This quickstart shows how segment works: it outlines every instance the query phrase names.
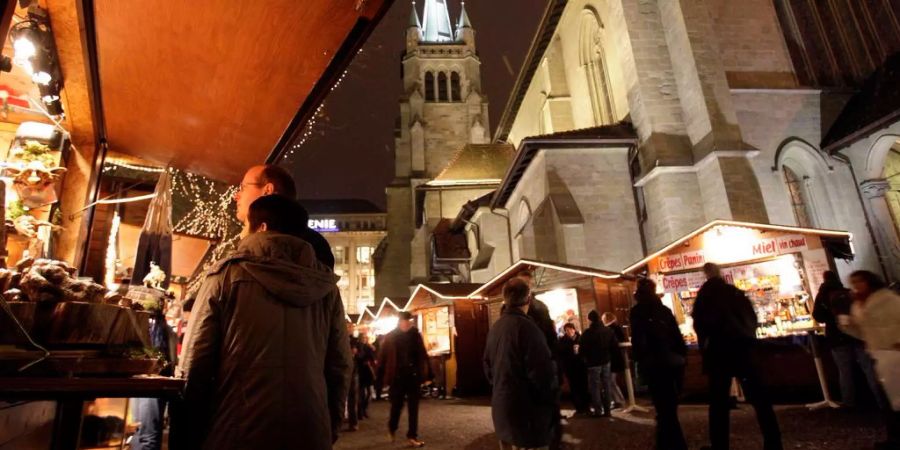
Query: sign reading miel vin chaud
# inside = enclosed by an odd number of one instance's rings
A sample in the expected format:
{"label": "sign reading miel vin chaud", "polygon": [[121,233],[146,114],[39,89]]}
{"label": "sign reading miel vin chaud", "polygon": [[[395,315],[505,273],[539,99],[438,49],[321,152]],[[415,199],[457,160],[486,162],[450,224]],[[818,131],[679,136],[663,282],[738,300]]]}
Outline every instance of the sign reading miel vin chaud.
{"label": "sign reading miel vin chaud", "polygon": [[786,235],[767,239],[762,239],[745,244],[743,248],[734,248],[728,254],[734,257],[726,260],[709,261],[704,250],[700,250],[660,256],[657,260],[658,272],[671,272],[702,267],[706,262],[729,263],[750,260],[772,256],[776,256],[804,251],[808,249],[807,238],[803,235]]}

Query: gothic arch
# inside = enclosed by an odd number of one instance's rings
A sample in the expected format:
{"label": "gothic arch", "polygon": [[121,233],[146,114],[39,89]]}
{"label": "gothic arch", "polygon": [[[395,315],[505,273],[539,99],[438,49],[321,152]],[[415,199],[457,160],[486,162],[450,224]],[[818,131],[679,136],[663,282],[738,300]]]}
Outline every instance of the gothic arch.
{"label": "gothic arch", "polygon": [[884,177],[884,168],[887,161],[888,155],[891,149],[900,138],[900,135],[889,133],[885,133],[876,138],[868,151],[866,158],[866,164],[864,169],[865,179],[878,179]]}
{"label": "gothic arch", "polygon": [[[836,198],[830,186],[831,182],[829,174],[834,170],[822,153],[809,143],[799,138],[791,138],[784,141],[777,151],[774,170],[779,172],[784,185],[786,194],[790,197],[794,215],[800,225],[824,228],[840,228],[840,224],[836,223],[832,199]],[[805,213],[809,218],[809,223],[802,223],[801,216]]]}
{"label": "gothic arch", "polygon": [[605,30],[597,11],[590,7],[586,7],[582,12],[580,24],[579,45],[579,62],[584,71],[594,117],[595,124],[600,125],[614,123],[616,115],[615,106],[608,68],[608,60],[604,49],[605,39]]}
{"label": "gothic arch", "polygon": [[435,80],[434,73],[430,71],[427,71],[424,78],[425,90],[425,102],[432,102],[436,100],[435,89]]}
{"label": "gothic arch", "polygon": [[449,101],[449,81],[446,72],[438,72],[437,80],[438,102],[445,102]]}
{"label": "gothic arch", "polygon": [[450,77],[450,83],[451,101],[456,102],[462,102],[461,91],[461,82],[459,72],[453,71]]}

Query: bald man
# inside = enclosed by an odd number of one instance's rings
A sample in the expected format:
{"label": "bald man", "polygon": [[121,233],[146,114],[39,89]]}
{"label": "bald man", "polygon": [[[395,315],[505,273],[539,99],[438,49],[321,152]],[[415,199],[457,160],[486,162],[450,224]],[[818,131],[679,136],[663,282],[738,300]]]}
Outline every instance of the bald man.
{"label": "bald man", "polygon": [[[268,195],[280,195],[296,201],[296,189],[294,181],[291,175],[281,167],[272,165],[262,165],[252,167],[247,171],[234,197],[237,208],[236,216],[244,226],[244,235],[248,231],[247,218],[250,205],[258,198]],[[307,227],[297,236],[309,243],[315,251],[317,259],[330,268],[334,268],[334,257],[329,243],[321,234]],[[302,212],[305,216],[301,218],[303,223],[308,222],[308,212],[302,207]]]}

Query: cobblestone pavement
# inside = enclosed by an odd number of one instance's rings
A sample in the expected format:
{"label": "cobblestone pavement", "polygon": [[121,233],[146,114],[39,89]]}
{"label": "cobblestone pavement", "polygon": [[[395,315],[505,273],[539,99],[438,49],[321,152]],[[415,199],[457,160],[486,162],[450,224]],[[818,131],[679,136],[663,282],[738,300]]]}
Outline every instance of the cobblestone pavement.
{"label": "cobblestone pavement", "polygon": [[[882,438],[878,414],[832,410],[808,411],[804,406],[781,406],[776,409],[783,430],[786,449],[837,449],[848,450],[867,449]],[[498,446],[494,437],[488,400],[484,399],[467,400],[423,400],[420,409],[420,438],[426,442],[426,449],[497,450]],[[565,429],[568,449],[633,449],[647,450],[653,448],[653,422],[651,414],[617,415],[611,419],[581,418],[570,419]],[[405,447],[406,415],[402,417],[397,443],[390,444],[387,437],[386,425],[389,406],[386,401],[372,403],[370,411],[371,418],[363,421],[358,432],[343,432],[335,449],[397,449]],[[743,405],[732,413],[732,450],[757,450],[763,447],[750,406]],[[699,449],[706,441],[706,405],[688,405],[682,407],[680,416],[691,449]]]}

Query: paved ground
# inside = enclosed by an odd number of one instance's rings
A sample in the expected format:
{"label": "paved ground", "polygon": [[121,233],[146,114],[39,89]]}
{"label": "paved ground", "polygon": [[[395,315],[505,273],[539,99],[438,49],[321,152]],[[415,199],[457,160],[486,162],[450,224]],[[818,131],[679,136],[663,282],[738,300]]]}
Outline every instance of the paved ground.
{"label": "paved ground", "polygon": [[[776,408],[785,438],[785,449],[831,449],[854,450],[871,448],[873,443],[881,439],[880,425],[877,414],[827,410],[810,412],[801,406],[784,406]],[[497,450],[487,399],[473,400],[426,400],[422,402],[420,420],[420,436],[427,444],[426,449]],[[618,415],[611,419],[576,418],[570,420],[566,428],[569,449],[600,449],[645,450],[653,448],[653,422],[650,414],[640,414],[635,416]],[[362,422],[358,432],[343,432],[336,449],[392,449],[405,447],[405,440],[401,439],[393,445],[388,442],[386,431],[388,404],[383,401],[373,403],[370,411],[371,419]],[[759,450],[762,446],[751,408],[741,405],[740,410],[732,412],[733,450]],[[681,417],[691,450],[699,448],[706,440],[706,407],[701,405],[682,406]],[[404,437],[406,430],[406,419],[404,415],[398,437]]]}

